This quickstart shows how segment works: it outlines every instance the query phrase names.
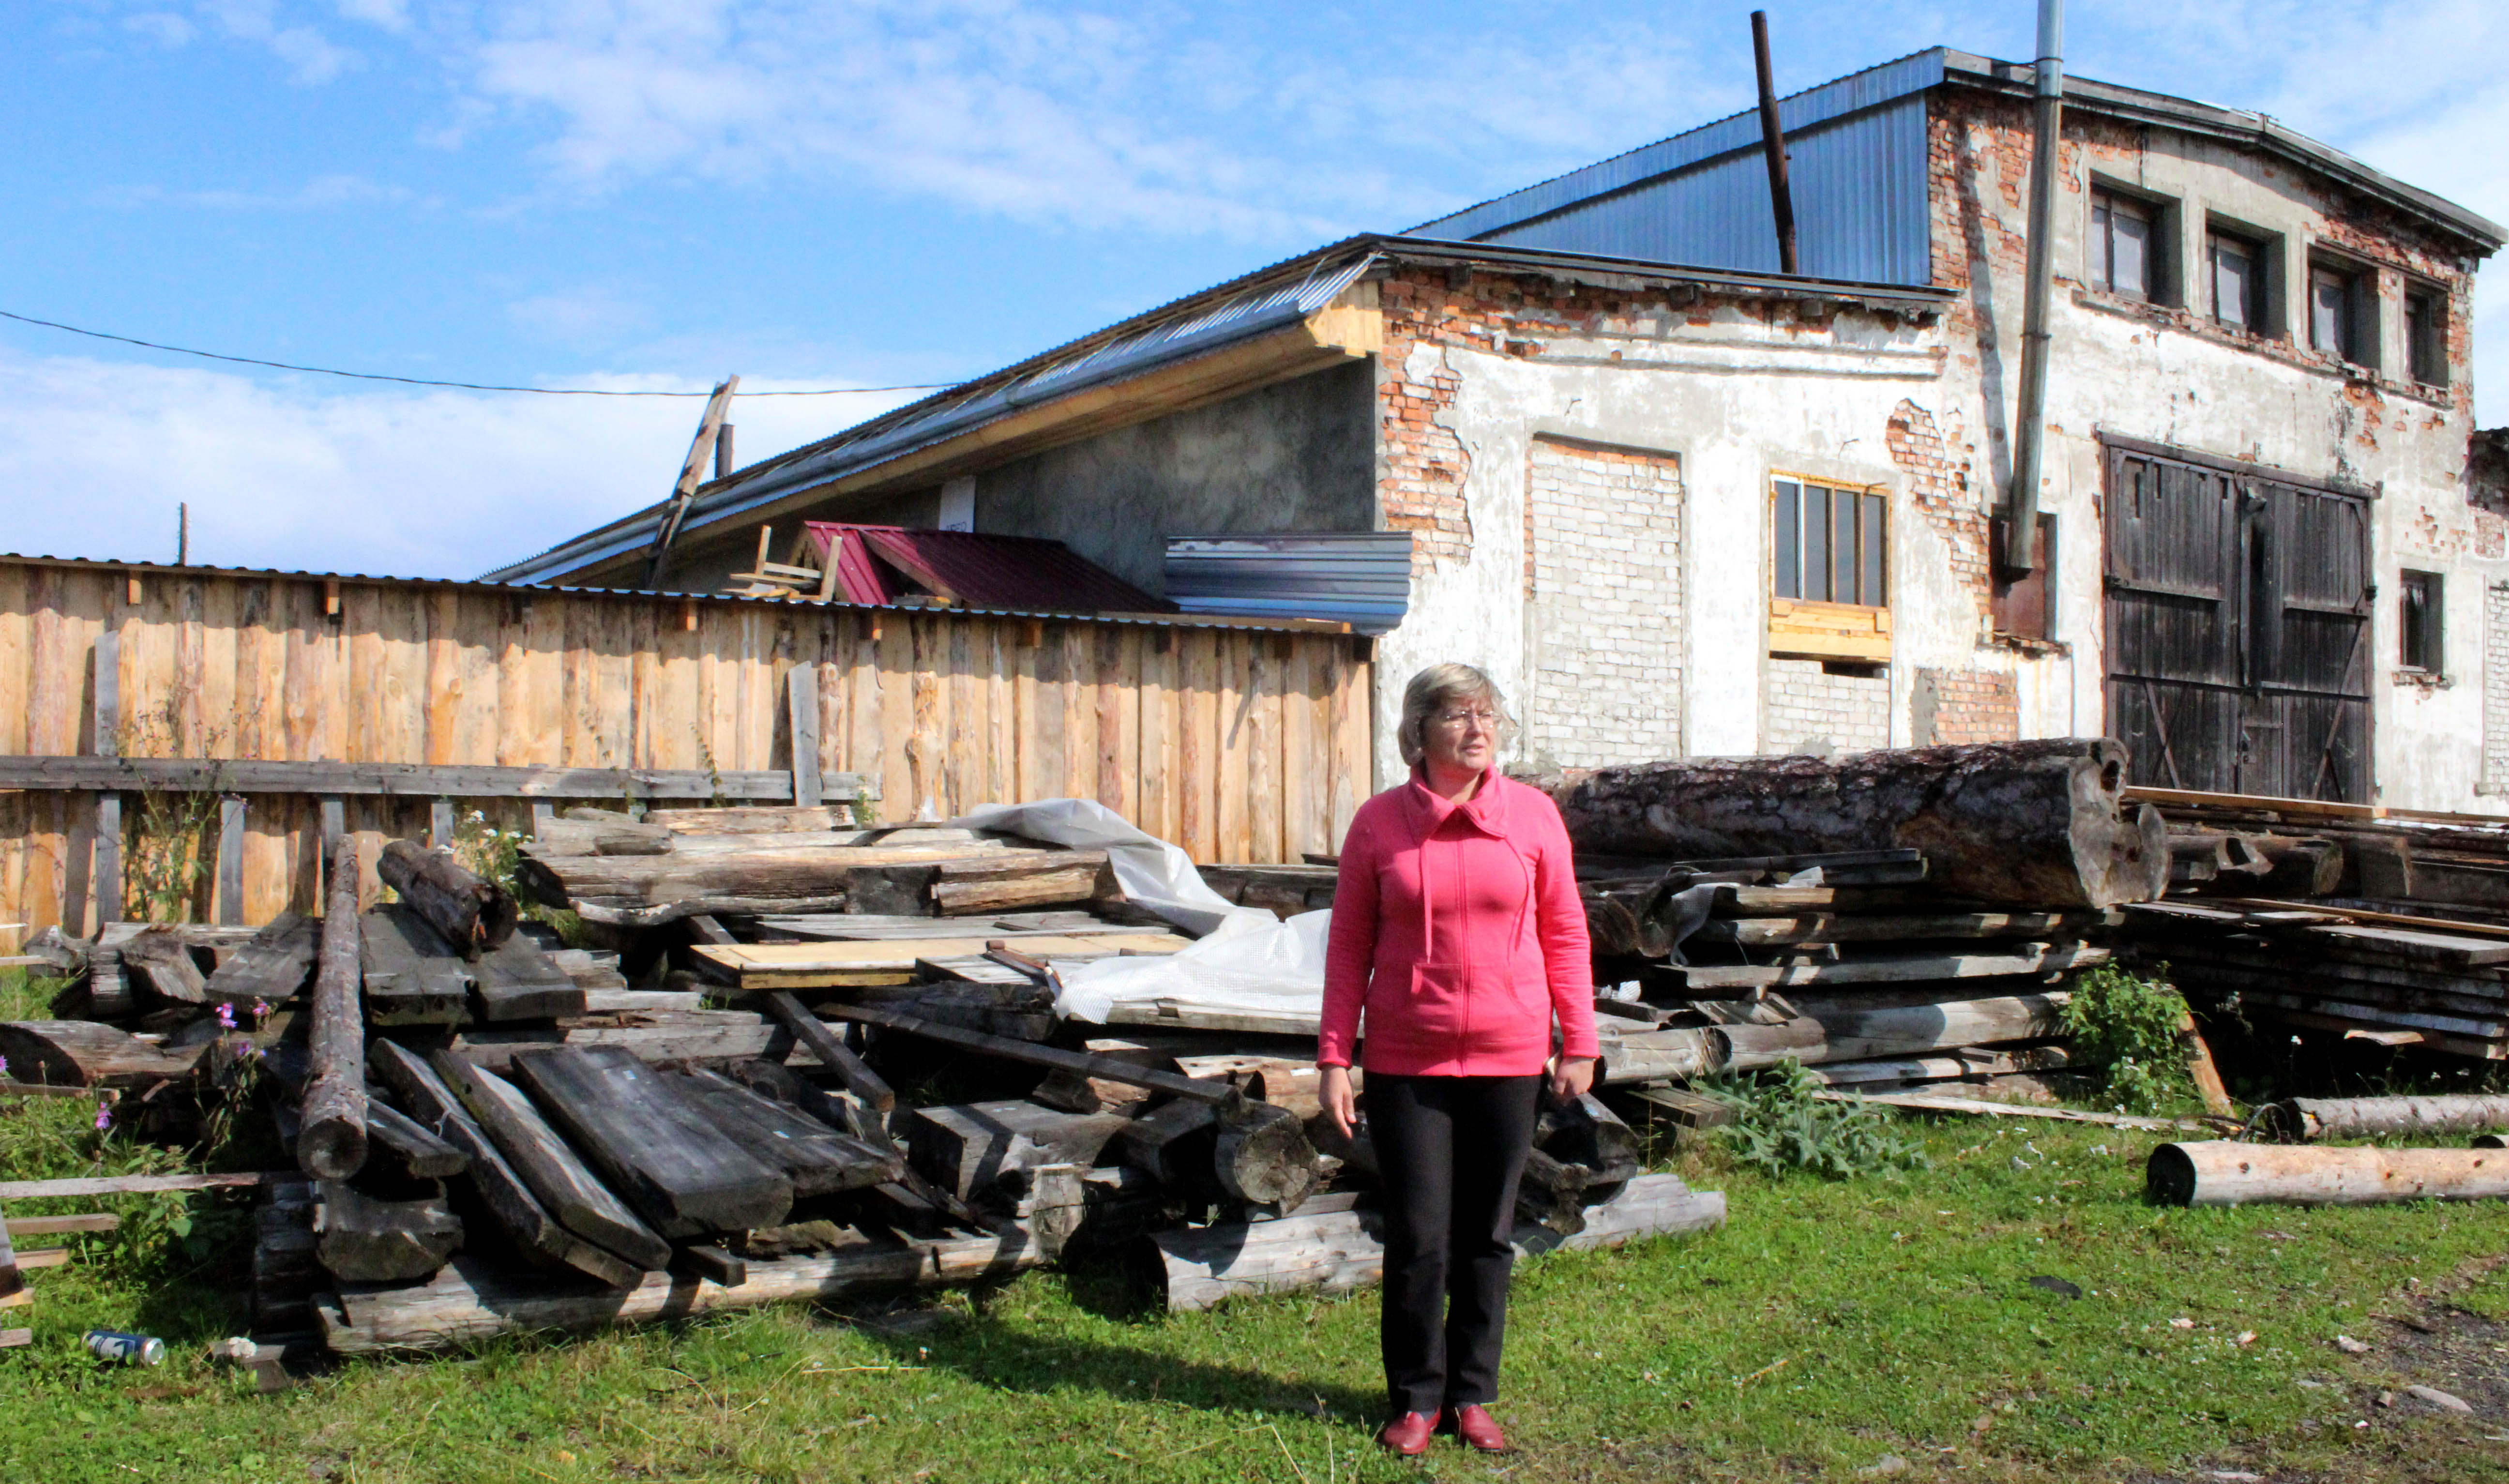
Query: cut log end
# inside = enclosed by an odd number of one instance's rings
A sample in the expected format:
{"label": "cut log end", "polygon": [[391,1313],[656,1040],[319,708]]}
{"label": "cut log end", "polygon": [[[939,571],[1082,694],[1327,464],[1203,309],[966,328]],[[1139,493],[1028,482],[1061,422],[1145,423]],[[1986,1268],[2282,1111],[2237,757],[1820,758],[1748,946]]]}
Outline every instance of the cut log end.
{"label": "cut log end", "polygon": [[362,1118],[344,1118],[307,1119],[297,1140],[296,1151],[300,1168],[309,1175],[318,1179],[344,1180],[357,1173],[364,1166],[367,1154],[365,1125]]}
{"label": "cut log end", "polygon": [[1312,1195],[1319,1181],[1317,1152],[1307,1136],[1302,1121],[1286,1108],[1255,1102],[1222,1128],[1217,1144],[1216,1169],[1222,1187],[1231,1195],[1253,1204],[1276,1206],[1284,1214],[1294,1210]]}
{"label": "cut log end", "polygon": [[2157,1205],[2184,1206],[2192,1205],[2198,1176],[2193,1161],[2182,1147],[2174,1143],[2166,1143],[2155,1148],[2147,1163],[2146,1180],[2148,1197]]}

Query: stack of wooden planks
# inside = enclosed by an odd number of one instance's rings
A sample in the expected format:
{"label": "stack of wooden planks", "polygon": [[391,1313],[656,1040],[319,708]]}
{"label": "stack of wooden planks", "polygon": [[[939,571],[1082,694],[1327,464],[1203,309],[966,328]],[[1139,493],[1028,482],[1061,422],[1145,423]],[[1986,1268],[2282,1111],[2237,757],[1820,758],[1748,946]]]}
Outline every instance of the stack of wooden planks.
{"label": "stack of wooden planks", "polygon": [[[2179,865],[2168,901],[2130,908],[2116,942],[2134,962],[2168,975],[2201,1008],[2235,1000],[2248,1023],[2485,1059],[2509,1057],[2509,823],[2476,816],[2431,814],[2328,801],[2140,790],[2135,794],[2164,813]],[[2221,842],[2221,856],[2207,860],[2206,842]],[[2242,870],[2232,857],[2257,859]]]}

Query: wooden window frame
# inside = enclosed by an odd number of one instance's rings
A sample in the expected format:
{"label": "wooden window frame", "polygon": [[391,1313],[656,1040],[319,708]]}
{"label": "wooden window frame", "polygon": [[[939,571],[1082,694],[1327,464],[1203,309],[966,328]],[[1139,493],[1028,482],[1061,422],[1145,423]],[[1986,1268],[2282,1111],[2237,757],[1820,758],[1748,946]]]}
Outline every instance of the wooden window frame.
{"label": "wooden window frame", "polygon": [[[2266,335],[2272,297],[2272,253],[2270,241],[2225,225],[2213,224],[2207,226],[2204,259],[2205,271],[2204,311],[2216,324],[2259,335]],[[2223,315],[2221,254],[2225,244],[2240,249],[2250,265],[2247,305],[2243,318],[2228,318]]]}
{"label": "wooden window frame", "polygon": [[[2159,202],[2095,182],[2091,189],[2090,229],[2086,240],[2088,260],[2084,277],[2094,291],[2140,302],[2165,303],[2166,206]],[[2116,220],[2120,206],[2141,220],[2145,228],[2142,282],[2139,287],[2118,287],[2114,279]]]}
{"label": "wooden window frame", "polygon": [[[2368,264],[2332,254],[2311,254],[2308,260],[2308,280],[2305,298],[2308,343],[2312,349],[2335,354],[2347,363],[2373,369],[2378,366],[2378,269]],[[2336,344],[2329,344],[2319,333],[2320,289],[2331,286],[2338,291]]]}
{"label": "wooden window frame", "polygon": [[2399,573],[2398,613],[2399,623],[2399,667],[2411,673],[2435,676],[2445,673],[2445,574],[2404,568]]}
{"label": "wooden window frame", "polygon": [[[2447,347],[2451,299],[2446,288],[2409,278],[2403,292],[2404,372],[2416,385],[2444,389],[2450,385]],[[2417,332],[2416,319],[2422,320]]]}
{"label": "wooden window frame", "polygon": [[[1769,649],[1773,656],[1887,664],[1891,657],[1890,500],[1887,486],[1858,484],[1773,469],[1768,479],[1770,579]],[[1833,539],[1840,529],[1835,499],[1842,494],[1855,501],[1851,532],[1858,544],[1852,570],[1855,598],[1862,599],[1870,585],[1878,590],[1879,603],[1835,600],[1840,568]],[[1806,535],[1802,524],[1803,495],[1809,489],[1824,494],[1822,534],[1816,542]],[[1816,588],[1820,596],[1807,596],[1804,561],[1816,547],[1827,580]],[[1790,568],[1782,547],[1792,547]],[[1787,508],[1787,489],[1792,489],[1792,509]]]}

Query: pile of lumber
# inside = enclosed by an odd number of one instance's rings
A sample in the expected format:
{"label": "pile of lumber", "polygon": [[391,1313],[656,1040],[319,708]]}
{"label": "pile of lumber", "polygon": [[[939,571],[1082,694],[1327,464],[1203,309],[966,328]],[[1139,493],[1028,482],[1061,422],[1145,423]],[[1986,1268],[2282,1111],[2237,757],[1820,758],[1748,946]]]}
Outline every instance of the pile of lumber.
{"label": "pile of lumber", "polygon": [[[1122,903],[1102,855],[933,828],[869,833],[824,808],[657,810],[638,820],[582,809],[547,824],[525,857],[524,884],[604,946],[573,948],[448,854],[391,841],[379,869],[395,901],[360,904],[353,851],[328,864],[322,914],[246,930],[117,925],[94,944],[63,943],[61,1007],[91,1018],[0,1025],[13,1076],[198,1108],[243,1080],[294,1152],[302,1177],[263,1180],[252,1279],[257,1354],[433,1350],[518,1328],[584,1328],[740,1305],[975,1280],[1055,1261],[1067,1250],[1123,1251],[1150,1302],[1187,1309],[1230,1293],[1350,1285],[1358,1269],[1285,1259],[1328,1225],[1373,1221],[1375,1161],[1366,1138],[1339,1140],[1322,1117],[1312,1036],[1066,1024],[1053,1013],[1057,974],[1105,955],[1174,953],[1188,937]],[[1526,1249],[1602,1244],[1721,1222],[1722,1198],[1641,1173],[1632,1133],[1591,1097],[1548,1112],[1519,1207]],[[970,1101],[914,1107],[892,1091],[944,1070]]]}
{"label": "pile of lumber", "polygon": [[2490,1060],[2509,1056],[2509,825],[2477,817],[2406,813],[2371,805],[2138,790],[2165,815],[2175,862],[2168,900],[2130,907],[2115,942],[2133,963],[2169,976],[2200,1008],[2235,1001],[2248,1022]]}
{"label": "pile of lumber", "polygon": [[2039,1092],[2034,1076],[2067,1065],[2055,1023],[2074,976],[2110,959],[2093,940],[2118,921],[2116,906],[2159,895],[2170,859],[2158,815],[2121,798],[2122,754],[2110,741],[2075,740],[1864,753],[1836,761],[1803,757],[1654,763],[1545,779],[1570,829],[1595,958],[1603,1084],[1629,1088],[1679,1119],[1713,1119],[1715,1110],[1670,1086],[1705,1074],[1795,1061],[1831,1086],[1877,1094],[1957,1081]]}

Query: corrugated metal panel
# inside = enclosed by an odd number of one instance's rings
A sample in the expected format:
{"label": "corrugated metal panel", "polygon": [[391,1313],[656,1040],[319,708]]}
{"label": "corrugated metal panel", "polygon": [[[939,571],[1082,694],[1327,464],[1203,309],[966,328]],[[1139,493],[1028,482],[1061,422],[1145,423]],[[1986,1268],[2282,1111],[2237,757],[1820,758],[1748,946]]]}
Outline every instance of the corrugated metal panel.
{"label": "corrugated metal panel", "polygon": [[[1736,241],[1750,208],[1741,176],[1757,171],[1758,239],[1769,239],[1769,204],[1756,111],[1738,114],[1415,228],[1414,234],[1429,238],[1485,240],[1752,271],[1775,268],[1774,241],[1762,243],[1763,256],[1659,256],[1645,247],[1650,213],[1641,207],[1619,223],[1632,235],[1620,241],[1593,231],[1576,246],[1526,231],[1565,212],[1590,215],[1610,200],[1638,194],[1660,198],[1652,214],[1660,241],[1675,230],[1695,232],[1700,241]],[[1799,222],[1807,216],[1805,153],[1819,139],[1874,110],[1916,113],[1915,193],[1923,202],[1923,94],[1943,80],[1946,53],[1936,48],[1781,99],[1779,116],[1788,135]],[[1868,194],[1881,167],[1904,168],[1907,121],[1902,116],[1873,134],[1854,128],[1829,147],[1846,149],[1840,167],[1858,171]],[[1922,282],[1926,278],[1816,267],[1807,251],[1806,274],[1872,281]],[[1661,225],[1698,212],[1722,217],[1726,225],[1678,230]],[[1683,184],[1704,173],[1697,197],[1637,188]],[[1904,259],[1906,244],[1894,239],[1889,259]],[[1895,203],[1903,187],[1894,181],[1888,190]]]}
{"label": "corrugated metal panel", "polygon": [[899,585],[876,568],[885,566],[926,591],[960,606],[1071,613],[1169,612],[1171,605],[1137,588],[1055,540],[992,534],[810,521],[805,526],[823,554],[840,539],[839,580],[855,603],[894,603]]}
{"label": "corrugated metal panel", "polygon": [[1407,610],[1412,557],[1410,532],[1382,533],[1296,533],[1175,538],[1167,542],[1164,582],[1169,597],[1182,612],[1328,619],[1348,622],[1360,633],[1379,635],[1398,627]]}
{"label": "corrugated metal panel", "polygon": [[[1922,93],[1788,135],[1788,148],[1802,269],[1806,277],[1872,282],[1922,283],[1930,279],[1929,225],[1927,197],[1926,102]],[[1745,147],[1701,160],[1631,187],[1582,201],[1525,222],[1486,231],[1482,240],[1517,245],[1768,273],[1779,268],[1765,163],[1755,134]]]}

